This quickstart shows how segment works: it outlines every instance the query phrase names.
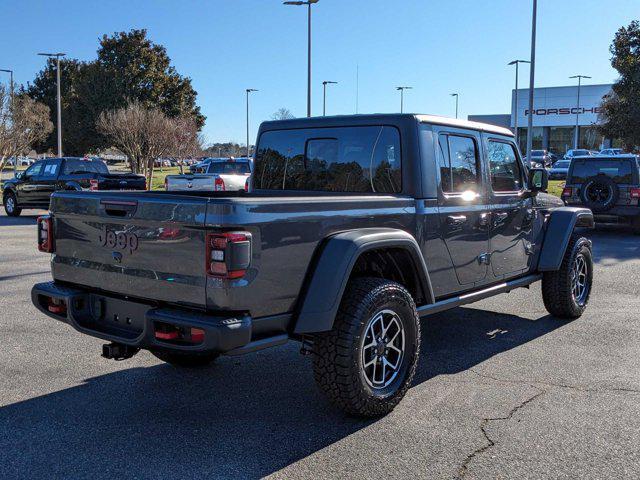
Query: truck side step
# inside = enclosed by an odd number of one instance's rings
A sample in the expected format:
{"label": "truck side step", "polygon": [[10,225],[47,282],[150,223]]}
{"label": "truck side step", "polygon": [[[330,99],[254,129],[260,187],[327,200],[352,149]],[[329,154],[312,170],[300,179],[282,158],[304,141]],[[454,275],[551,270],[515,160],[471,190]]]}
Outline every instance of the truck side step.
{"label": "truck side step", "polygon": [[260,350],[271,347],[282,345],[286,343],[289,338],[287,334],[281,334],[270,337],[264,338],[257,340],[251,342],[241,347],[225,352],[225,355],[240,355]]}

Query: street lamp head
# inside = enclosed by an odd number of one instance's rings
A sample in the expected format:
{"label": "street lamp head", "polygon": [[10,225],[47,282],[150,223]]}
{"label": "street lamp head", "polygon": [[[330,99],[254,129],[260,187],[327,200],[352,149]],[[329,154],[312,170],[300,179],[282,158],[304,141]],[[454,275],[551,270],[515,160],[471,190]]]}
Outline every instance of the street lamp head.
{"label": "street lamp head", "polygon": [[412,89],[412,87],[410,86],[399,86],[395,88],[397,89],[395,90],[399,90]]}
{"label": "street lamp head", "polygon": [[339,82],[333,81],[323,81],[322,83],[323,85],[332,84],[336,84]]}
{"label": "street lamp head", "polygon": [[581,78],[588,79],[592,78],[592,77],[584,75],[576,75],[569,77],[570,79]]}
{"label": "street lamp head", "polygon": [[457,93],[451,93],[450,96],[458,97],[460,95]]}
{"label": "street lamp head", "polygon": [[13,73],[13,71],[8,69],[0,69],[0,72]]}
{"label": "street lamp head", "polygon": [[525,63],[530,64],[531,62],[527,60],[514,60],[510,62],[509,61],[508,65],[512,65],[520,63]]}
{"label": "street lamp head", "polygon": [[256,92],[260,90],[256,89],[249,88],[247,89],[246,90],[247,93],[254,92]]}
{"label": "street lamp head", "polygon": [[60,52],[58,53],[38,53],[37,55],[41,56],[54,57],[59,57],[64,56],[67,54],[65,53]]}

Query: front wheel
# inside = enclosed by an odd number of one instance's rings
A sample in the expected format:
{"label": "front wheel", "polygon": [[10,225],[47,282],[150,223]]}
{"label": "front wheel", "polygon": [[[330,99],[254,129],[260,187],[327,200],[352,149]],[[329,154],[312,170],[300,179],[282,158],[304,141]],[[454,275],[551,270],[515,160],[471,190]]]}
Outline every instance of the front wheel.
{"label": "front wheel", "polygon": [[415,372],[420,349],[420,323],[414,302],[408,291],[398,283],[376,278],[358,278],[351,281],[345,293],[331,331],[317,335],[314,339],[314,377],[319,387],[334,404],[348,413],[360,416],[371,417],[387,414],[401,401],[412,382]]}
{"label": "front wheel", "polygon": [[18,207],[17,198],[13,192],[9,192],[5,194],[3,201],[6,214],[11,217],[18,217],[21,213],[22,209]]}
{"label": "front wheel", "polygon": [[585,238],[574,234],[571,238],[564,255],[559,271],[545,272],[542,281],[542,291],[544,304],[548,312],[557,317],[567,319],[576,319],[582,315],[589,301],[593,279],[593,265],[591,243]]}

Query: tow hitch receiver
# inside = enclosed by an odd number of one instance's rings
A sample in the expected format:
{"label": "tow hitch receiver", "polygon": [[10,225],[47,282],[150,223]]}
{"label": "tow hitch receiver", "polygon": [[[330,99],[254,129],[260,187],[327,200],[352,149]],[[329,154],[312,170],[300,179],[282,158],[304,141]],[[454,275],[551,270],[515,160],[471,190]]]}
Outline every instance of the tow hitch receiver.
{"label": "tow hitch receiver", "polygon": [[102,348],[102,357],[119,361],[127,359],[132,357],[139,352],[140,349],[133,347],[117,343],[111,343],[109,344],[104,344]]}

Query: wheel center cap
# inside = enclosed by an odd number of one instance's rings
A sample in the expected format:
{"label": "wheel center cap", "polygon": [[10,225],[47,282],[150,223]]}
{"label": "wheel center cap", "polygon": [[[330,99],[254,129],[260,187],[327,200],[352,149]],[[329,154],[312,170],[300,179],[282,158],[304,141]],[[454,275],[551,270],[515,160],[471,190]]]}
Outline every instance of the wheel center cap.
{"label": "wheel center cap", "polygon": [[386,348],[386,346],[384,342],[378,342],[376,346],[376,353],[378,356],[382,356],[385,352]]}

